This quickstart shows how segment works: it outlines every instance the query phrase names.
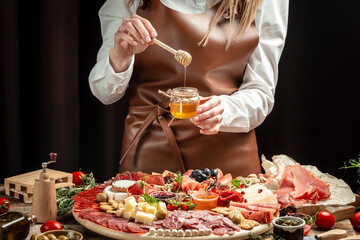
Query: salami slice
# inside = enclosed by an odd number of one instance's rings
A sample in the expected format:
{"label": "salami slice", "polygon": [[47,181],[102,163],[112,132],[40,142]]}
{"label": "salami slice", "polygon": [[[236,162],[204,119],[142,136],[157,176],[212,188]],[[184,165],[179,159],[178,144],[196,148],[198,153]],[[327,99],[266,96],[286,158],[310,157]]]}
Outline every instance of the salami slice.
{"label": "salami slice", "polygon": [[224,226],[224,224],[222,220],[215,220],[213,221],[203,221],[202,224],[206,227],[210,229],[212,229]]}
{"label": "salami slice", "polygon": [[189,219],[186,219],[183,224],[184,227],[189,228],[193,228],[195,224],[196,225],[200,224],[200,220],[197,218],[193,218]]}
{"label": "salami slice", "polygon": [[146,229],[154,228],[157,229],[161,227],[160,225],[154,224],[141,224],[140,227]]}
{"label": "salami slice", "polygon": [[205,217],[205,216],[209,214],[207,211],[203,211],[199,210],[200,211],[193,211],[192,213],[192,217],[195,218],[201,219]]}
{"label": "salami slice", "polygon": [[104,215],[98,216],[100,217],[96,219],[95,222],[96,223],[105,227],[108,227],[108,222],[111,218],[115,218],[115,216],[110,214],[108,214]]}
{"label": "salami slice", "polygon": [[235,230],[240,231],[241,228],[230,220],[230,219],[226,217],[222,217],[224,218],[222,219],[226,226],[227,226]]}
{"label": "salami slice", "polygon": [[171,215],[174,216],[183,218],[188,219],[192,217],[192,214],[186,211],[182,210],[175,210],[171,212]]}
{"label": "salami slice", "polygon": [[204,221],[209,221],[222,220],[224,217],[221,215],[213,215],[209,214],[205,216],[202,218]]}
{"label": "salami slice", "polygon": [[213,231],[214,234],[217,235],[221,235],[221,236],[226,234],[226,232],[231,228],[225,227],[218,227],[220,228],[215,228]]}
{"label": "salami slice", "polygon": [[110,229],[123,231],[123,230],[125,226],[128,222],[128,219],[124,218],[110,218],[108,222],[108,226]]}
{"label": "salami slice", "polygon": [[147,229],[141,228],[141,224],[133,222],[128,222],[126,226],[127,226],[127,228],[131,231],[129,232],[136,233],[147,233],[148,231]]}

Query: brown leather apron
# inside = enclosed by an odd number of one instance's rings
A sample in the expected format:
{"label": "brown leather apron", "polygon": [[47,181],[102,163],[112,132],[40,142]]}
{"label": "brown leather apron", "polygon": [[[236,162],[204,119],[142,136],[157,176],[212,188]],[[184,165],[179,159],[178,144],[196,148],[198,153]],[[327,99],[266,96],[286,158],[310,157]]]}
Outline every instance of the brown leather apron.
{"label": "brown leather apron", "polygon": [[[199,128],[189,120],[174,120],[169,128],[168,126],[171,116],[168,111],[168,99],[158,94],[158,89],[164,90],[184,86],[184,67],[175,60],[173,55],[158,46],[154,45],[148,47],[144,52],[135,56],[135,62],[133,74],[129,87],[129,113],[125,121],[125,128],[122,149],[122,158],[120,162],[120,172],[126,171],[161,172],[165,170],[175,171],[179,170],[183,172],[188,169],[219,168],[225,173],[231,173],[235,176],[245,176],[251,173],[260,173],[260,167],[255,132],[243,133],[228,133],[220,132],[215,135],[203,135],[199,133]],[[232,44],[226,52],[225,47],[229,22],[225,19],[213,29],[207,47],[202,47],[198,45],[208,28],[209,24],[217,9],[216,6],[202,14],[186,14],[178,12],[167,7],[158,0],[152,0],[150,7],[144,10],[139,9],[137,14],[144,17],[150,21],[157,31],[159,40],[176,49],[182,49],[188,51],[193,57],[192,63],[187,67],[187,86],[197,88],[201,96],[222,95],[228,95],[238,90],[241,83],[247,62],[258,43],[258,35],[254,22],[241,38]]]}

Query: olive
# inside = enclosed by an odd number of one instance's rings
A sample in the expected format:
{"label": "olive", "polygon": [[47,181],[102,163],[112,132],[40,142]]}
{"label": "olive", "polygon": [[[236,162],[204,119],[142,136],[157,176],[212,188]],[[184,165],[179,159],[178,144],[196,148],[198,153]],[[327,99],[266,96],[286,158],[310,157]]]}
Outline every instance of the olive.
{"label": "olive", "polygon": [[49,238],[48,237],[44,235],[40,235],[37,239],[38,240],[49,240]]}
{"label": "olive", "polygon": [[158,220],[162,220],[165,219],[167,215],[167,211],[165,210],[160,210],[156,213],[156,217]]}
{"label": "olive", "polygon": [[232,219],[232,221],[236,224],[240,224],[241,222],[241,217],[238,215],[234,215]]}
{"label": "olive", "polygon": [[218,170],[216,169],[212,169],[211,172],[211,176],[213,177],[217,177],[218,173]]}
{"label": "olive", "polygon": [[57,240],[57,237],[53,234],[49,234],[45,235],[47,236],[49,240]]}
{"label": "olive", "polygon": [[96,196],[97,203],[98,202],[106,202],[107,200],[107,195],[103,193],[98,193]]}
{"label": "olive", "polygon": [[210,176],[210,172],[211,173],[209,169],[210,168],[204,168],[203,172],[206,176]]}
{"label": "olive", "polygon": [[58,237],[58,240],[69,240],[69,238],[67,236],[61,235]]}
{"label": "olive", "polygon": [[41,234],[33,234],[30,239],[31,240],[35,240],[36,237],[40,235]]}

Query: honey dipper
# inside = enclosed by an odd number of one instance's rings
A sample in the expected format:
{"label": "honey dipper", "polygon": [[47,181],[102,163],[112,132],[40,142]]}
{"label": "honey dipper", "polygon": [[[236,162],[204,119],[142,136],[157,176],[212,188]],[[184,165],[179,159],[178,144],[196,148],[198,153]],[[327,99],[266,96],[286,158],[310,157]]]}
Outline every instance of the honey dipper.
{"label": "honey dipper", "polygon": [[192,56],[187,52],[183,50],[176,50],[172,48],[155,38],[153,38],[152,41],[159,46],[175,55],[176,56],[174,56],[177,61],[185,67],[186,67],[190,64],[192,60]]}

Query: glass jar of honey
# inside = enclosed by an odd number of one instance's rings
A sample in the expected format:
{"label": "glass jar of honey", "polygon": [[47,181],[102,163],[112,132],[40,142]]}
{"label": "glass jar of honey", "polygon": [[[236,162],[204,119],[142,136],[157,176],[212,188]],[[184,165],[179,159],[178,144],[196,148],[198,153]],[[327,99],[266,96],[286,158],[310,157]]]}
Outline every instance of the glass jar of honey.
{"label": "glass jar of honey", "polygon": [[170,109],[171,114],[174,118],[181,119],[188,119],[193,117],[197,115],[196,110],[197,107],[200,103],[200,97],[196,88],[188,87],[178,87],[180,88],[175,88],[171,90]]}

